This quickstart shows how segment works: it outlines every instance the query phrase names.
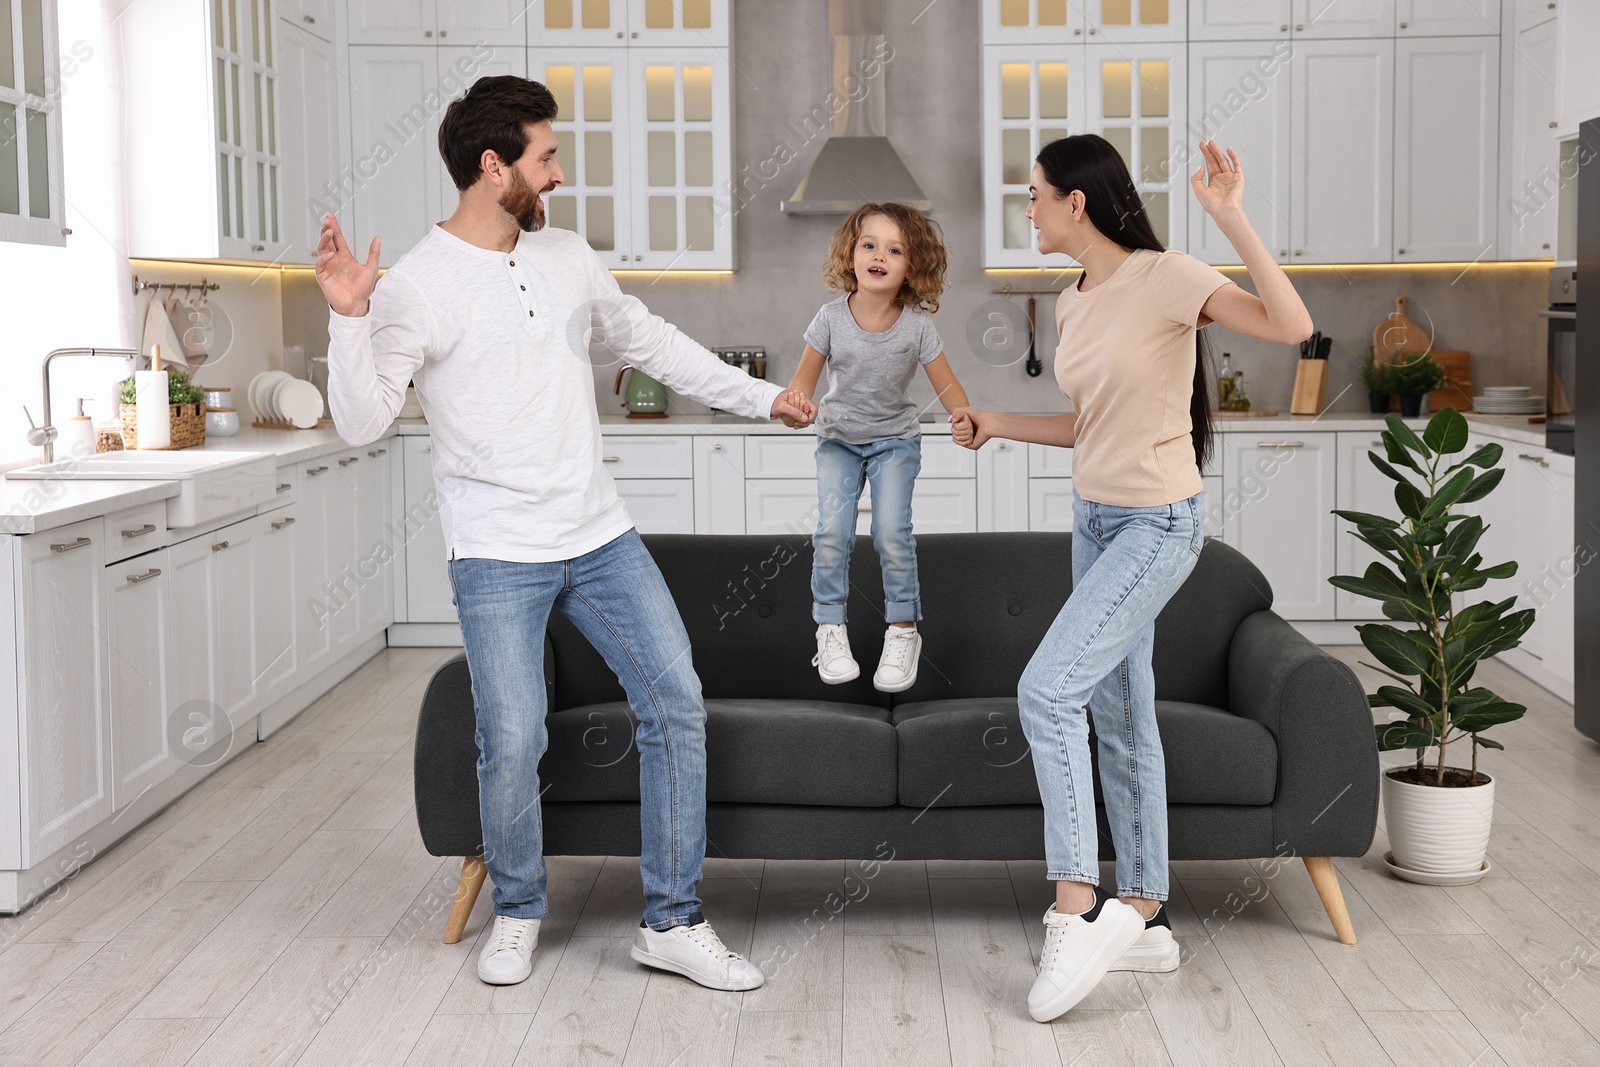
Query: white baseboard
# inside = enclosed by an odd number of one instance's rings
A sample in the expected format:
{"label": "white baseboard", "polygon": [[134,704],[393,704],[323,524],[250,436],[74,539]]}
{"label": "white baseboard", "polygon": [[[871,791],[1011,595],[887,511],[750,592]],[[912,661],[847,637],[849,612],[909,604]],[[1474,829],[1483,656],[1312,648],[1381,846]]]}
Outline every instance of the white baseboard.
{"label": "white baseboard", "polygon": [[1566,703],[1571,704],[1575,702],[1575,682],[1568,680],[1563,680],[1544,667],[1543,661],[1520,648],[1516,648],[1500,654],[1496,658],[1499,662],[1503,663],[1550,692]]}
{"label": "white baseboard", "polygon": [[390,647],[463,647],[463,641],[460,626],[456,623],[395,623],[388,628],[388,643]]}

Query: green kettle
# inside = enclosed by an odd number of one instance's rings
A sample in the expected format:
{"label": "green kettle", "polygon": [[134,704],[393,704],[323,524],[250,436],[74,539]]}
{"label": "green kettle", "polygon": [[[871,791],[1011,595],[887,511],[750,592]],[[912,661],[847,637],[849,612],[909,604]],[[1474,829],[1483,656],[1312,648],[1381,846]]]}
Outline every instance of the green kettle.
{"label": "green kettle", "polygon": [[631,371],[624,405],[629,409],[627,418],[665,418],[667,414],[667,391],[664,385],[635,367],[624,365],[618,373],[614,387],[614,395],[621,395],[624,375]]}

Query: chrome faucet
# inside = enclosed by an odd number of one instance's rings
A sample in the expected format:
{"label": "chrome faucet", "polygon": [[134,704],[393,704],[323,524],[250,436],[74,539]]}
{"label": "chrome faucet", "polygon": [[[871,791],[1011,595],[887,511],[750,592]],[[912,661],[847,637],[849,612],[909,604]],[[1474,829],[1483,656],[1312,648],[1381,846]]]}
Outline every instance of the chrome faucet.
{"label": "chrome faucet", "polygon": [[59,356],[102,356],[123,359],[140,357],[140,353],[136,349],[120,348],[64,348],[50,351],[44,359],[42,370],[43,408],[43,425],[34,425],[29,413],[30,430],[26,436],[29,444],[42,447],[44,463],[54,462],[54,442],[58,433],[51,420],[50,365]]}

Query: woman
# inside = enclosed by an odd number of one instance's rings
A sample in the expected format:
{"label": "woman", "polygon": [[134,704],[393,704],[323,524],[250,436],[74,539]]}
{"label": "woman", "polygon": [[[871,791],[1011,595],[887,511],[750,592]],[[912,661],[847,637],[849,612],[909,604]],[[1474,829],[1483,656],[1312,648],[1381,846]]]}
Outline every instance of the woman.
{"label": "woman", "polygon": [[[975,449],[995,437],[1074,448],[1073,592],[1019,681],[1019,713],[1031,750],[1045,810],[1047,877],[1056,883],[1056,901],[1045,915],[1046,937],[1039,976],[1029,996],[1029,1012],[1039,1022],[1054,1019],[1078,1003],[1110,969],[1172,970],[1178,958],[1160,903],[1169,895],[1164,761],[1156,722],[1152,656],[1156,615],[1189,575],[1202,547],[1203,513],[1201,470],[1212,444],[1205,362],[1197,353],[1199,329],[1213,322],[1249,336],[1291,344],[1309,336],[1313,327],[1305,306],[1242,212],[1243,172],[1236,154],[1203,141],[1203,162],[1191,179],[1196,198],[1231,242],[1261,295],[1252,295],[1184,253],[1163,250],[1123,161],[1110,143],[1095,135],[1075,135],[1045,145],[1032,170],[1029,213],[1043,254],[1065,253],[1084,267],[1077,283],[1057,299],[1056,379],[1075,412],[1037,417],[966,408],[951,414],[955,442]],[[1087,714],[1093,708],[1105,805],[1116,850],[1117,898],[1097,896],[1098,867]]]}

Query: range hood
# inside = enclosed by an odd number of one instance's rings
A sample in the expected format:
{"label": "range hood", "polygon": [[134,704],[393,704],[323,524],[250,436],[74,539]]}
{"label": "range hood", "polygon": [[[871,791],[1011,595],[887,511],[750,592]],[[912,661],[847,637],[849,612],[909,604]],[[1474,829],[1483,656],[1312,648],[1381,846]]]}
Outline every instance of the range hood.
{"label": "range hood", "polygon": [[790,198],[780,203],[782,213],[795,215],[848,214],[865,201],[897,201],[928,214],[934,208],[887,138],[884,64],[893,54],[885,47],[884,26],[885,0],[828,0],[832,58],[831,98],[844,106],[833,116],[831,136]]}

